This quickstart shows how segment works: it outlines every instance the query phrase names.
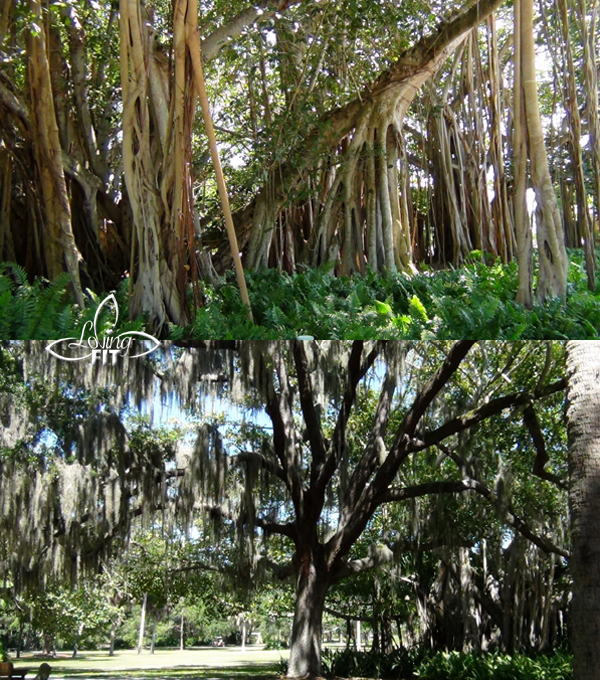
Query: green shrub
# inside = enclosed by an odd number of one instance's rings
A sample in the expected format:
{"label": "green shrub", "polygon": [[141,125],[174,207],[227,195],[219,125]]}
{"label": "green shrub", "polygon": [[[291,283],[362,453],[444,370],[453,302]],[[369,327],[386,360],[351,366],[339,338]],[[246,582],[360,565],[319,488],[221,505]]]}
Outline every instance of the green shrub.
{"label": "green shrub", "polygon": [[[364,276],[334,277],[327,266],[290,275],[272,269],[246,274],[254,321],[250,321],[235,282],[231,275],[215,287],[203,285],[205,306],[198,309],[191,324],[185,328],[171,326],[169,336],[173,339],[293,339],[303,334],[319,339],[600,339],[600,288],[594,293],[588,292],[582,251],[571,251],[567,306],[556,300],[528,310],[515,303],[518,273],[516,264],[473,262],[456,269],[430,270],[413,275],[367,272]],[[93,320],[98,304],[105,296],[87,292],[87,307],[83,312],[74,304],[68,290],[68,276],[63,276],[51,284],[40,279],[29,285],[22,268],[4,263],[0,268],[0,330],[3,339],[54,339],[79,336],[86,321]],[[143,318],[127,323],[128,283],[125,279],[116,294],[120,309],[119,331],[144,329]],[[101,314],[100,328],[108,326],[109,310]]]}
{"label": "green shrub", "polygon": [[497,261],[489,265],[479,261],[454,269],[424,271],[413,276],[367,272],[364,276],[334,277],[327,268],[311,269],[292,275],[272,270],[246,274],[255,324],[249,321],[234,281],[222,282],[218,287],[205,289],[206,307],[198,310],[194,323],[186,329],[173,328],[173,336],[206,339],[292,339],[300,335],[310,335],[318,339],[593,339],[600,337],[600,293],[587,292],[584,262],[581,251],[572,251],[567,307],[556,300],[528,310],[515,303],[518,274],[517,263],[504,265]]}
{"label": "green shrub", "polygon": [[406,679],[413,678],[413,673],[420,656],[417,651],[409,651],[404,648],[399,648],[390,653],[383,653],[375,651],[357,651],[349,649],[342,651],[332,651],[324,649],[322,653],[322,665],[323,675],[328,679],[342,678],[393,679]]}
{"label": "green shrub", "polygon": [[532,657],[523,654],[509,655],[494,653],[481,654],[452,652],[437,652],[425,658],[416,669],[415,674],[419,679],[460,679],[464,680],[483,679],[572,679],[572,658],[570,654],[559,652],[549,655],[539,655]]}
{"label": "green shrub", "polygon": [[290,647],[286,642],[279,639],[275,636],[269,636],[264,643],[264,650],[284,650]]}

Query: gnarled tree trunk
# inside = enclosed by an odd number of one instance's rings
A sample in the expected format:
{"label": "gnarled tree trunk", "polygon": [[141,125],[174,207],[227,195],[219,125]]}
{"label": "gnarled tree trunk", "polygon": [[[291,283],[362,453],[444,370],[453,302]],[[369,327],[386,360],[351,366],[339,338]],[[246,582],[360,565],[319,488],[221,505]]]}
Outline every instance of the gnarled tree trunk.
{"label": "gnarled tree trunk", "polygon": [[521,0],[520,5],[521,71],[523,98],[528,137],[528,144],[531,169],[531,182],[536,195],[537,207],[536,213],[537,239],[539,258],[539,274],[537,292],[538,299],[543,302],[549,298],[556,297],[566,301],[568,259],[564,243],[564,233],[560,214],[550,173],[539,106],[535,70],[535,51],[533,29],[533,0]]}
{"label": "gnarled tree trunk", "polygon": [[277,217],[286,200],[289,188],[293,187],[307,170],[321,165],[323,157],[330,154],[330,177],[335,176],[317,208],[307,247],[309,261],[315,266],[341,254],[342,271],[362,270],[364,260],[363,247],[366,246],[366,262],[373,267],[393,271],[398,268],[411,269],[409,228],[402,209],[395,166],[402,146],[397,142],[405,115],[419,89],[466,38],[473,27],[488,17],[499,4],[499,0],[482,0],[441,25],[437,32],[420,40],[375,81],[364,89],[360,97],[323,117],[295,152],[296,163],[287,162],[277,169],[243,218],[253,225],[237,225],[242,248],[248,246],[244,265],[252,270],[267,265]]}
{"label": "gnarled tree trunk", "polygon": [[65,271],[65,266],[71,277],[72,285],[77,303],[83,308],[84,304],[79,272],[80,255],[75,244],[71,222],[71,213],[62,160],[62,152],[54,107],[54,101],[47,52],[45,29],[46,23],[42,15],[42,8],[40,0],[30,0],[30,9],[35,22],[29,36],[28,48],[29,56],[29,87],[30,93],[32,130],[35,147],[35,159],[38,172],[43,204],[44,220],[43,246],[48,278],[53,279]]}

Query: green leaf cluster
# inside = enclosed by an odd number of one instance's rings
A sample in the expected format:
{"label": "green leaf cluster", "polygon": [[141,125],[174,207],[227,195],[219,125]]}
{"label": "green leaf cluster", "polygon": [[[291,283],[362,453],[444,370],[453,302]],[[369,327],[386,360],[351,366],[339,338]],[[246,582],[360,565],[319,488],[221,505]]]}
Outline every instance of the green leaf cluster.
{"label": "green leaf cluster", "polygon": [[550,655],[540,655],[533,657],[522,654],[509,655],[496,653],[478,654],[474,653],[444,652],[438,652],[424,659],[416,671],[416,675],[422,679],[460,679],[464,680],[483,679],[518,679],[541,680],[572,679],[572,656],[564,652],[557,652]]}

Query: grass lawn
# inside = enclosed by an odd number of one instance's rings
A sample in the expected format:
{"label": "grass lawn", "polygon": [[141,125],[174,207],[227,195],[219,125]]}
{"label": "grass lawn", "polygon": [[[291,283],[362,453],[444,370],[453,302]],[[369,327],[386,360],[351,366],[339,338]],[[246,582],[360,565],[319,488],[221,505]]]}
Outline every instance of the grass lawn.
{"label": "grass lawn", "polygon": [[109,657],[106,651],[81,651],[74,660],[69,652],[58,652],[56,658],[41,657],[38,653],[26,653],[19,659],[13,659],[15,667],[28,667],[33,670],[27,675],[29,679],[35,674],[40,663],[47,662],[52,666],[51,678],[86,679],[96,678],[100,679],[278,679],[277,667],[281,659],[289,657],[289,651],[263,650],[263,646],[247,646],[245,653],[238,646],[221,648],[202,647],[187,649],[183,652],[178,649],[157,649],[153,656],[146,650],[139,657],[134,650],[116,652],[115,656]]}

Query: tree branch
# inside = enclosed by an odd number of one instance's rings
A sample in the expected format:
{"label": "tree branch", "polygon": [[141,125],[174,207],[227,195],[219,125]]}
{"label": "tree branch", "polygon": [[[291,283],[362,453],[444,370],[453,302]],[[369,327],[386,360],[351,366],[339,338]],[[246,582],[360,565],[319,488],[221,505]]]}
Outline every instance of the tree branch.
{"label": "tree branch", "polygon": [[[481,422],[487,418],[497,414],[510,407],[530,404],[532,400],[532,395],[526,392],[516,392],[509,395],[496,398],[474,410],[450,420],[437,429],[427,432],[421,440],[412,440],[407,450],[412,453],[420,451],[430,446],[437,444],[447,437],[467,429]],[[533,398],[541,398],[562,390],[566,388],[566,380],[560,380],[534,393]]]}
{"label": "tree branch", "polygon": [[255,518],[255,525],[267,532],[275,534],[279,534],[287,537],[295,541],[297,538],[297,534],[295,526],[293,523],[279,523],[272,521],[265,520],[261,518]]}
{"label": "tree branch", "polygon": [[545,470],[545,467],[550,458],[547,452],[545,441],[536,413],[532,405],[530,404],[524,408],[523,417],[523,422],[530,434],[536,450],[536,457],[533,468],[533,474],[554,484],[563,490],[567,490],[566,484],[556,475]]}
{"label": "tree branch", "polygon": [[471,341],[459,341],[454,344],[441,365],[417,395],[408,413],[397,431],[394,443],[383,464],[378,469],[370,485],[365,488],[354,508],[350,513],[348,520],[329,541],[326,545],[330,565],[336,564],[346,554],[362,532],[378,504],[378,498],[385,492],[397,473],[399,468],[410,452],[409,448],[419,421],[429,406],[457,369],[475,342]]}
{"label": "tree branch", "polygon": [[333,616],[346,621],[350,620],[355,621],[360,621],[370,623],[374,620],[373,615],[347,615],[326,606],[325,605],[324,611],[329,614]]}
{"label": "tree branch", "polygon": [[451,493],[460,493],[474,488],[472,480],[468,479],[461,481],[444,481],[428,482],[416,485],[400,488],[391,488],[386,490],[379,499],[379,504],[384,503],[397,502],[415,498],[422,496],[429,495]]}
{"label": "tree branch", "polygon": [[367,556],[363,558],[354,560],[344,560],[340,565],[334,575],[334,581],[357,574],[366,570],[370,570],[391,562],[395,556],[389,547],[375,544],[370,544]]}
{"label": "tree branch", "polygon": [[179,573],[190,572],[196,570],[203,570],[220,573],[221,574],[227,574],[231,575],[234,574],[234,569],[227,566],[218,567],[210,565],[206,563],[198,561],[192,564],[168,570],[171,573]]}
{"label": "tree branch", "polygon": [[280,393],[277,393],[272,373],[267,367],[264,355],[261,355],[260,364],[260,375],[266,389],[266,395],[265,409],[271,420],[273,427],[273,443],[275,452],[285,475],[285,481],[292,498],[296,511],[300,511],[303,498],[303,492],[296,460],[294,444],[294,426],[289,383],[285,366],[285,362],[279,359],[278,366]]}
{"label": "tree branch", "polygon": [[293,576],[295,574],[295,570],[293,565],[291,562],[284,565],[279,564],[267,558],[266,561],[267,565],[277,579],[283,580]]}
{"label": "tree branch", "polygon": [[298,378],[298,383],[301,407],[307,430],[313,461],[311,476],[321,469],[326,457],[327,442],[323,433],[316,407],[312,384],[309,373],[308,364],[306,355],[305,342],[295,341],[293,345],[293,351],[296,370]]}
{"label": "tree branch", "polygon": [[237,38],[259,18],[264,19],[269,18],[293,5],[298,4],[305,0],[279,0],[275,2],[271,0],[263,0],[243,10],[226,24],[219,27],[202,41],[202,51],[205,62],[213,59],[223,47]]}
{"label": "tree branch", "polygon": [[346,448],[346,430],[348,418],[356,397],[356,393],[358,384],[375,362],[386,343],[381,341],[375,345],[364,361],[361,361],[365,342],[359,341],[354,341],[347,368],[348,382],[346,386],[341,408],[338,415],[331,441],[330,452],[322,470],[316,474],[315,489],[318,495],[322,495],[327,484],[336,470]]}
{"label": "tree branch", "polygon": [[360,460],[353,472],[344,496],[343,509],[341,515],[342,522],[346,520],[349,514],[353,510],[357,500],[384,454],[385,448],[384,440],[387,430],[390,409],[397,382],[397,369],[395,364],[388,364],[378,403],[368,441]]}
{"label": "tree branch", "polygon": [[[486,485],[471,477],[467,477],[462,481],[467,481],[472,485],[468,488],[474,490],[481,495],[493,505],[502,521],[515,529],[546,553],[555,553],[567,559],[570,559],[570,552],[556,545],[549,539],[534,532],[529,526],[526,521],[516,515],[510,505],[504,505],[492,492]],[[464,471],[469,470],[469,467],[461,457],[443,444],[439,444],[438,447],[441,451],[454,461],[459,468]]]}

